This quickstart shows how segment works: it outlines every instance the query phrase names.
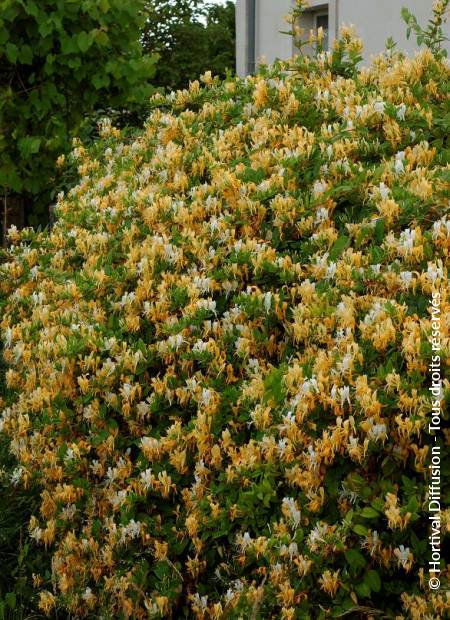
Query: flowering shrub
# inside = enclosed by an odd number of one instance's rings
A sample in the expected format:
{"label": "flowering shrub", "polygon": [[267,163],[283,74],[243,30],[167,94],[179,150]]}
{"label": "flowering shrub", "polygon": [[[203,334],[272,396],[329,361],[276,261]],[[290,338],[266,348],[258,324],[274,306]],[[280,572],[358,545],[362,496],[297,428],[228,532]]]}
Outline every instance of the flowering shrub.
{"label": "flowering shrub", "polygon": [[[207,74],[184,91],[158,99],[141,135],[127,140],[105,120],[101,141],[90,151],[77,142],[73,152],[82,179],[68,194],[59,196],[56,225],[50,232],[10,231],[9,260],[1,266],[2,320],[9,395],[3,411],[2,427],[20,464],[21,483],[40,482],[42,490],[40,511],[31,518],[29,536],[52,551],[51,576],[34,575],[42,610],[51,615],[56,605],[81,618],[162,618],[297,619],[343,617],[444,618],[450,609],[445,591],[450,568],[443,566],[441,591],[431,594],[426,583],[428,520],[426,512],[430,398],[427,375],[431,351],[429,301],[434,290],[441,293],[442,358],[448,366],[450,309],[448,290],[450,168],[449,164],[448,65],[425,50],[411,60],[394,53],[378,57],[371,68],[355,70],[360,43],[346,30],[333,51],[264,68],[254,77],[219,82]],[[450,510],[441,514],[444,535],[450,528]],[[444,380],[444,397],[449,402],[449,382]]]}

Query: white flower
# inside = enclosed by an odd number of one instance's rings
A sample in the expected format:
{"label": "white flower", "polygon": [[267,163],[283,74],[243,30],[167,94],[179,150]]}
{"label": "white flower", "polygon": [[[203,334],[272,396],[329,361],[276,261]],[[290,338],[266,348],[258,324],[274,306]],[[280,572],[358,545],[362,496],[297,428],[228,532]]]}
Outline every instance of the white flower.
{"label": "white flower", "polygon": [[140,402],[139,402],[136,408],[139,416],[140,417],[142,418],[148,415],[150,408],[150,407],[149,403],[142,401]]}
{"label": "white flower", "polygon": [[68,448],[65,455],[64,460],[66,462],[68,462],[74,459],[75,457],[74,451],[72,448]]}
{"label": "white flower", "polygon": [[21,466],[17,466],[13,471],[10,476],[11,484],[12,482],[13,486],[17,486],[22,478],[24,471],[24,470]]}
{"label": "white flower", "polygon": [[408,271],[401,271],[399,275],[402,284],[402,288],[407,290],[410,286],[413,278],[413,276],[412,272]]}
{"label": "white flower", "polygon": [[272,296],[271,292],[267,292],[266,294],[265,292],[263,304],[265,309],[268,314],[271,308],[272,298]]}
{"label": "white flower", "polygon": [[4,340],[6,348],[12,347],[11,346],[13,338],[13,332],[11,328],[7,328],[5,331],[4,338]]}
{"label": "white flower", "polygon": [[110,337],[112,338],[105,339],[103,342],[103,349],[107,351],[111,350],[113,348],[117,341],[115,337]]}
{"label": "white flower", "polygon": [[404,548],[404,545],[400,545],[399,547],[394,550],[394,554],[396,555],[398,559],[400,564],[404,567],[407,565],[410,558],[410,551],[409,547]]}
{"label": "white flower", "polygon": [[248,363],[248,367],[249,371],[254,373],[258,371],[259,369],[259,363],[258,359],[254,358],[249,358]]}
{"label": "white flower", "polygon": [[288,444],[288,440],[284,438],[278,441],[277,446],[278,452],[280,456],[283,456],[287,448]]}
{"label": "white flower", "polygon": [[182,345],[183,343],[183,338],[181,334],[176,334],[178,335],[172,335],[167,339],[167,343],[170,349],[178,350]]}
{"label": "white flower", "polygon": [[379,424],[374,424],[370,429],[368,432],[368,438],[376,442],[381,439],[382,440],[386,439],[387,436],[386,431],[386,425],[383,423]]}
{"label": "white flower", "polygon": [[430,281],[434,283],[438,278],[442,278],[443,276],[443,271],[442,267],[439,266],[439,267],[431,263],[429,263],[428,268],[426,273],[427,277]]}
{"label": "white flower", "polygon": [[294,525],[294,528],[296,528],[300,525],[301,519],[301,513],[296,504],[295,500],[291,497],[283,499],[283,504],[286,508],[290,514],[290,516]]}
{"label": "white flower", "polygon": [[346,401],[349,404],[351,404],[350,397],[350,390],[349,386],[345,386],[339,389],[339,390],[341,405],[342,407]]}
{"label": "white flower", "polygon": [[373,530],[370,536],[369,534],[361,544],[361,548],[367,548],[371,556],[373,556],[380,544],[379,533],[375,530]]}
{"label": "white flower", "polygon": [[317,197],[326,191],[326,185],[320,181],[316,180],[313,187],[313,193],[314,197]]}
{"label": "white flower", "polygon": [[385,106],[386,106],[385,102],[381,101],[376,101],[373,107],[375,112],[381,114],[383,114],[385,110]]}
{"label": "white flower", "polygon": [[154,478],[151,468],[147,468],[145,471],[141,472],[140,477],[145,490],[147,490],[152,487]]}
{"label": "white flower", "polygon": [[208,343],[198,339],[192,348],[192,352],[199,353],[203,353],[208,350]]}
{"label": "white flower", "polygon": [[385,200],[389,197],[390,191],[390,190],[384,183],[380,183],[379,188],[379,192],[382,199]]}
{"label": "white flower", "polygon": [[197,592],[193,597],[193,599],[194,605],[204,611],[208,608],[207,607],[208,596],[200,596]]}
{"label": "white flower", "polygon": [[288,548],[288,552],[291,560],[292,562],[293,557],[298,555],[299,551],[298,550],[298,546],[296,542],[291,542]]}
{"label": "white flower", "polygon": [[127,498],[127,491],[125,490],[120,490],[110,498],[110,502],[111,504],[114,508],[118,508],[120,507],[126,502]]}
{"label": "white flower", "polygon": [[397,107],[397,119],[401,121],[404,121],[405,119],[406,109],[406,105],[403,103]]}
{"label": "white flower", "polygon": [[240,545],[242,550],[244,551],[252,542],[252,539],[249,533],[247,532],[245,532],[241,539]]}
{"label": "white flower", "polygon": [[315,223],[320,223],[327,220],[329,216],[328,208],[320,207],[316,213]]}
{"label": "white flower", "polygon": [[318,463],[317,458],[317,454],[312,445],[308,445],[308,459],[312,468],[316,468]]}
{"label": "white flower", "polygon": [[403,162],[405,158],[405,153],[402,151],[396,154],[395,158],[394,169],[397,174],[403,173],[404,171],[404,166]]}
{"label": "white flower", "polygon": [[411,250],[414,246],[414,242],[416,238],[416,230],[406,229],[401,233],[400,238],[400,243],[403,248],[407,250]]}
{"label": "white flower", "polygon": [[204,405],[208,407],[211,402],[213,397],[213,393],[210,389],[206,388],[203,388],[202,391],[200,398],[200,402]]}
{"label": "white flower", "polygon": [[332,262],[328,264],[326,276],[328,279],[332,279],[335,277],[337,269],[337,266],[335,262]]}
{"label": "white flower", "polygon": [[317,545],[317,543],[324,543],[324,536],[327,531],[327,525],[323,523],[317,523],[313,530],[310,533],[308,539],[308,544],[313,550]]}
{"label": "white flower", "polygon": [[127,531],[130,538],[135,538],[139,536],[141,529],[141,523],[137,522],[133,519],[131,519],[127,526]]}
{"label": "white flower", "polygon": [[60,514],[60,518],[67,521],[72,520],[75,515],[77,510],[75,504],[71,504],[67,506],[66,506],[62,509]]}
{"label": "white flower", "polygon": [[94,596],[90,587],[87,587],[82,595],[82,599],[87,603],[92,600]]}

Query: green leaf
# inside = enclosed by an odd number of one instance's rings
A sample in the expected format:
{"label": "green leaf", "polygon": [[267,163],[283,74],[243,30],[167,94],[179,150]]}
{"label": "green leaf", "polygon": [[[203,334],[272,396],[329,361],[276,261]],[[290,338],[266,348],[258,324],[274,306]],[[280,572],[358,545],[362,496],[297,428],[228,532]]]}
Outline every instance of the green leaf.
{"label": "green leaf", "polygon": [[31,65],[33,60],[33,53],[32,48],[28,45],[23,45],[20,49],[19,59],[21,63],[29,65]]}
{"label": "green leaf", "polygon": [[10,592],[5,595],[5,601],[7,605],[11,610],[15,610],[16,608],[16,595],[14,592]]}
{"label": "green leaf", "polygon": [[369,519],[374,519],[379,517],[380,516],[378,512],[374,509],[370,507],[366,507],[358,514],[363,517]]}
{"label": "green leaf", "polygon": [[108,74],[97,74],[92,77],[92,82],[94,86],[97,90],[108,86],[110,82],[110,78],[109,78]]}
{"label": "green leaf", "polygon": [[18,140],[18,147],[23,157],[28,157],[29,155],[36,154],[39,150],[41,143],[41,138],[31,136],[29,137],[22,138]]}
{"label": "green leaf", "polygon": [[6,28],[2,27],[1,29],[0,27],[0,45],[4,45],[8,39],[9,38],[9,34]]}
{"label": "green leaf", "polygon": [[356,524],[353,528],[353,531],[357,534],[361,536],[367,536],[368,532],[368,529],[364,526],[360,524]]}
{"label": "green leaf", "polygon": [[375,227],[375,237],[376,241],[380,244],[383,242],[385,234],[385,223],[384,218],[381,218],[377,220]]}
{"label": "green leaf", "polygon": [[71,36],[63,35],[60,39],[61,50],[64,55],[69,54],[73,54],[78,52],[78,50],[74,40]]}
{"label": "green leaf", "polygon": [[53,31],[54,26],[51,20],[47,19],[46,21],[41,22],[41,23],[38,30],[40,35],[43,37],[45,37]]}
{"label": "green leaf", "polygon": [[363,598],[367,598],[370,597],[371,592],[369,587],[367,583],[363,582],[355,586],[355,590],[359,597]]}
{"label": "green leaf", "polygon": [[28,15],[30,15],[34,17],[38,17],[39,11],[38,7],[36,4],[33,0],[28,0],[25,4],[24,8]]}
{"label": "green leaf", "polygon": [[372,591],[377,592],[379,592],[381,588],[381,579],[377,571],[373,570],[369,570],[364,580],[368,585]]}
{"label": "green leaf", "polygon": [[5,47],[6,56],[9,61],[14,64],[16,63],[18,56],[18,50],[17,46],[11,43],[7,43]]}
{"label": "green leaf", "polygon": [[102,30],[97,30],[95,34],[95,39],[96,43],[100,46],[106,46],[109,44],[110,40],[106,32]]}
{"label": "green leaf", "polygon": [[343,252],[349,245],[350,241],[349,237],[343,235],[339,237],[333,245],[330,251],[329,258],[332,261],[336,261]]}
{"label": "green leaf", "polygon": [[92,43],[92,38],[89,33],[83,31],[78,34],[76,38],[78,47],[79,47],[80,51],[84,53],[88,50]]}
{"label": "green leaf", "polygon": [[156,564],[154,571],[157,577],[161,580],[170,575],[170,568],[167,562],[165,561],[161,561]]}
{"label": "green leaf", "polygon": [[415,513],[418,512],[418,511],[420,504],[416,496],[413,495],[409,500],[406,506],[406,510],[411,513]]}
{"label": "green leaf", "polygon": [[349,549],[345,554],[347,560],[351,568],[357,571],[362,568],[366,566],[366,561],[363,555],[356,549]]}
{"label": "green leaf", "polygon": [[407,23],[409,22],[411,14],[410,13],[409,9],[405,7],[402,7],[401,12],[401,16],[403,20]]}

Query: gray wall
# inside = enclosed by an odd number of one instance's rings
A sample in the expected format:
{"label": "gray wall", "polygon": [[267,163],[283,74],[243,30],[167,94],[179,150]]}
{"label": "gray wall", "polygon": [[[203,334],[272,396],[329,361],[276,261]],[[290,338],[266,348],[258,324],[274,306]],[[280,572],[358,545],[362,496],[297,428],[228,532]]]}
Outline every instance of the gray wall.
{"label": "gray wall", "polygon": [[[380,53],[384,49],[387,38],[391,35],[398,44],[398,48],[410,54],[418,49],[414,36],[407,42],[406,37],[406,26],[400,16],[401,9],[404,5],[415,14],[421,24],[425,25],[431,15],[433,0],[309,0],[312,8],[328,5],[329,15],[329,38],[331,44],[340,26],[353,24],[364,43],[364,61],[369,62],[371,55]],[[291,11],[295,0],[256,0],[256,19],[255,30],[256,58],[272,63],[276,58],[289,58],[294,52],[293,42],[289,36],[280,34],[281,30],[288,30],[288,26],[282,18]],[[247,74],[248,41],[247,31],[246,0],[236,0],[237,50],[237,73],[242,76]],[[303,26],[308,30],[312,23],[311,18],[305,15]],[[446,34],[450,39],[450,25],[448,22],[445,27]],[[450,46],[448,42],[446,46],[450,53]]]}
{"label": "gray wall", "polygon": [[[398,43],[398,49],[411,54],[418,49],[413,33],[410,40],[406,40],[406,25],[400,16],[401,8],[405,6],[418,18],[419,24],[425,25],[432,15],[433,0],[338,0],[338,19],[341,24],[354,24],[364,43],[364,55],[366,61],[370,60],[370,56],[383,51],[387,38],[391,36]],[[450,28],[448,22],[446,26],[447,36],[450,37]]]}
{"label": "gray wall", "polygon": [[[286,31],[289,27],[283,18],[290,13],[294,4],[293,0],[256,0],[255,48],[257,60],[265,60],[270,63],[277,58],[290,58],[293,53],[293,39],[287,35],[283,35],[280,31]],[[246,0],[236,0],[236,25],[237,31],[236,35],[237,41],[236,49],[237,65],[237,71],[240,76],[245,75],[247,71],[247,56],[248,50]]]}

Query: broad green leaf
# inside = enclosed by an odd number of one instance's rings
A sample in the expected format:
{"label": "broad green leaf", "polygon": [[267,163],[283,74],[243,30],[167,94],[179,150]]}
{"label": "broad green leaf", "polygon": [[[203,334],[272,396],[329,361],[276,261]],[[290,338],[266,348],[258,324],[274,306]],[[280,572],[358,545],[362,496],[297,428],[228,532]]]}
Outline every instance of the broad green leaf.
{"label": "broad green leaf", "polygon": [[351,568],[352,568],[356,571],[362,568],[366,565],[366,561],[363,555],[356,549],[349,549],[345,554],[347,560]]}
{"label": "broad green leaf", "polygon": [[16,608],[16,595],[14,592],[10,592],[5,595],[5,601],[7,605],[11,610],[15,610]]}
{"label": "broad green leaf", "polygon": [[379,517],[381,515],[376,510],[372,508],[367,506],[358,514],[363,517],[369,519],[374,519]]}
{"label": "broad green leaf", "polygon": [[19,51],[16,45],[15,45],[11,43],[7,43],[5,47],[6,56],[9,61],[14,64],[16,63],[18,56]]}
{"label": "broad green leaf", "polygon": [[329,258],[332,261],[336,261],[343,252],[349,245],[350,241],[349,237],[344,235],[339,237],[333,245],[330,251]]}
{"label": "broad green leaf", "polygon": [[355,586],[355,590],[359,597],[363,598],[367,598],[370,597],[371,591],[369,586],[365,581]]}
{"label": "broad green leaf", "polygon": [[18,140],[18,147],[24,157],[37,153],[38,152],[41,144],[41,138],[29,136]]}
{"label": "broad green leaf", "polygon": [[37,17],[39,13],[39,9],[36,3],[32,0],[27,0],[24,4],[25,11],[30,15],[34,17]]}
{"label": "broad green leaf", "polygon": [[88,50],[92,43],[92,39],[89,33],[82,31],[77,36],[77,44],[81,52],[85,52]]}
{"label": "broad green leaf", "polygon": [[372,591],[377,592],[379,592],[381,588],[381,580],[379,574],[376,570],[369,570],[364,580],[368,585]]}
{"label": "broad green leaf", "polygon": [[356,524],[353,528],[353,531],[359,535],[362,536],[367,536],[368,532],[368,529],[364,526],[360,524]]}

